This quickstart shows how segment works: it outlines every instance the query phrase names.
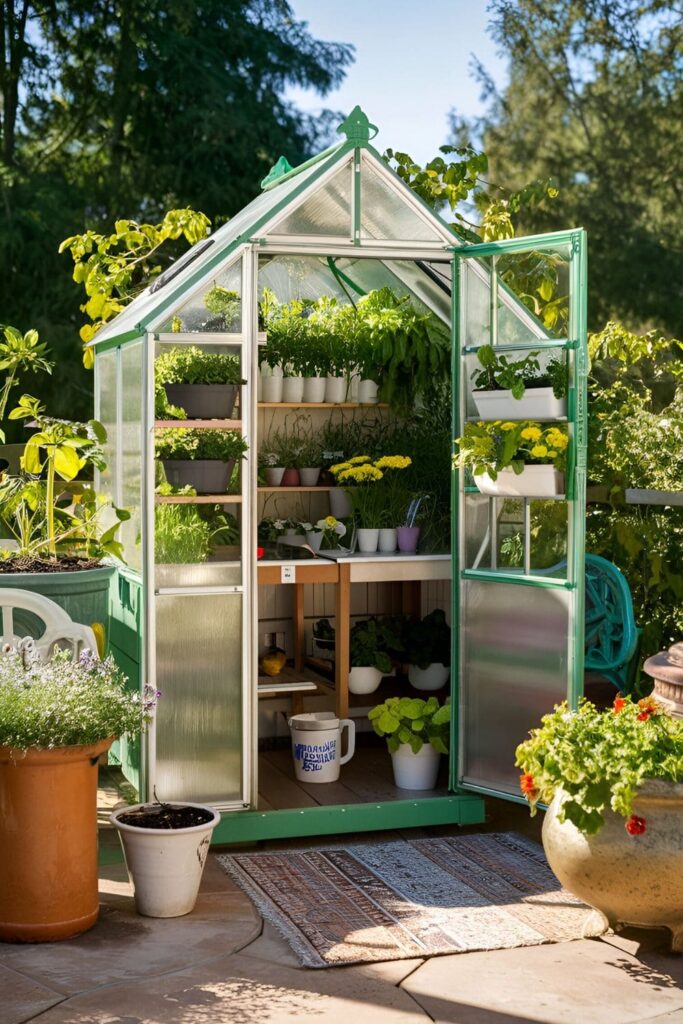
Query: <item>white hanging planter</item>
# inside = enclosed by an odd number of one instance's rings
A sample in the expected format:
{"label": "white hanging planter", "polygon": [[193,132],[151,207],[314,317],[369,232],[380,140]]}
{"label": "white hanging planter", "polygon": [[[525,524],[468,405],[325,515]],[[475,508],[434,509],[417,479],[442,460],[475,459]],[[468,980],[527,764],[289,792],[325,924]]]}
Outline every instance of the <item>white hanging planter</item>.
{"label": "white hanging planter", "polygon": [[391,753],[396,788],[415,790],[429,790],[435,787],[439,770],[440,754],[427,741],[416,755],[408,744],[402,744],[397,751]]}
{"label": "white hanging planter", "polygon": [[381,671],[374,667],[370,666],[361,666],[352,668],[349,673],[348,688],[350,693],[363,695],[375,692],[378,688],[383,677]]}
{"label": "white hanging planter", "polygon": [[316,376],[312,377],[304,377],[303,399],[304,403],[315,403],[317,404],[325,402],[326,379],[323,377]]}
{"label": "white hanging planter", "polygon": [[408,673],[409,682],[415,689],[423,691],[433,691],[441,689],[448,680],[450,673],[450,667],[446,666],[441,663],[432,663],[426,669],[422,669],[415,665],[410,665]]}
{"label": "white hanging planter", "polygon": [[559,399],[555,398],[552,387],[536,388],[527,387],[522,399],[515,399],[510,390],[490,391],[473,391],[472,395],[478,414],[482,420],[552,420],[566,417],[567,407],[566,397]]}
{"label": "white hanging planter", "polygon": [[542,464],[538,465],[525,465],[521,473],[517,475],[510,467],[499,471],[495,481],[486,473],[474,476],[475,483],[481,493],[494,496],[535,497],[556,497],[564,493],[564,475],[555,469],[552,464]]}
{"label": "white hanging planter", "polygon": [[195,905],[213,831],[221,816],[213,807],[187,802],[173,802],[172,807],[194,807],[209,812],[212,816],[211,820],[203,824],[181,829],[166,829],[146,828],[125,824],[117,819],[121,816],[142,809],[145,805],[126,806],[111,813],[110,820],[119,832],[127,868],[134,884],[136,908],[141,915],[162,918],[178,917],[190,913]]}

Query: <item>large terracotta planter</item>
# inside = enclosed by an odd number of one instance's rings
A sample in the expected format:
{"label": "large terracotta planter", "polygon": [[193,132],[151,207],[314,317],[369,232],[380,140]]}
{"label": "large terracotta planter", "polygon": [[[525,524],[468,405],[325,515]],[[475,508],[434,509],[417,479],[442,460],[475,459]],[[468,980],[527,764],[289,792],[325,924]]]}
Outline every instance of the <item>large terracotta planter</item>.
{"label": "large terracotta planter", "polygon": [[595,934],[624,925],[670,928],[672,935],[672,950],[683,953],[683,784],[651,779],[641,787],[632,812],[646,821],[646,831],[633,837],[626,832],[624,818],[607,810],[605,825],[595,836],[585,836],[570,822],[559,822],[558,811],[565,797],[561,790],[554,798],[546,814],[543,827],[543,845],[550,867],[564,887],[595,908],[600,919]]}
{"label": "large terracotta planter", "polygon": [[85,931],[95,924],[99,913],[97,839],[97,760],[113,741],[112,736],[95,744],[42,750],[15,751],[0,746],[0,940],[14,942],[38,942],[66,939]]}

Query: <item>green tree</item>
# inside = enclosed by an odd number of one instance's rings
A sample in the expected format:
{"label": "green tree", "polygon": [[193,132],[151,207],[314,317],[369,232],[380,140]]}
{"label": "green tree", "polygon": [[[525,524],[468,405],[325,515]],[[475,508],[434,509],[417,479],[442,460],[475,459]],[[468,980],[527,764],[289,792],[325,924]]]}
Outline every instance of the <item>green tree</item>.
{"label": "green tree", "polygon": [[527,205],[520,213],[518,227],[525,234],[578,225],[589,232],[591,285],[589,309],[590,326],[598,331],[610,317],[623,319],[631,329],[661,328],[679,337],[683,335],[683,291],[678,284],[683,276],[683,26],[681,3],[670,0],[555,0],[491,0],[491,34],[509,61],[509,83],[499,91],[481,65],[476,68],[490,107],[483,120],[469,125],[453,115],[454,138],[461,139],[463,129],[480,137],[488,156],[492,176],[515,190],[531,178],[552,178],[560,192],[553,204]]}

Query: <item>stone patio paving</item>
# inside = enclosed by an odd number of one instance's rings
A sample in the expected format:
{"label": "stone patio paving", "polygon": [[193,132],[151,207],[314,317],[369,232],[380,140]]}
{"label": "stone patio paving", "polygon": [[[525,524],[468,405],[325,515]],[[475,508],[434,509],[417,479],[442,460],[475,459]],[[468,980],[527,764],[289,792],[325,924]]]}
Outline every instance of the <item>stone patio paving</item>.
{"label": "stone patio paving", "polygon": [[[0,944],[0,1024],[20,1024],[36,1020],[43,1024],[285,1024],[416,1024],[429,1021],[457,1024],[683,1024],[683,956],[667,954],[666,932],[633,930],[603,939],[322,970],[302,969],[287,943],[258,915],[253,906],[210,855],[196,910],[187,917],[163,921],[137,916],[125,869],[118,859],[117,837],[106,828],[101,834],[104,859],[112,862],[101,869],[102,916],[93,930],[70,942],[28,946]],[[537,832],[524,809],[503,805],[487,826]]]}

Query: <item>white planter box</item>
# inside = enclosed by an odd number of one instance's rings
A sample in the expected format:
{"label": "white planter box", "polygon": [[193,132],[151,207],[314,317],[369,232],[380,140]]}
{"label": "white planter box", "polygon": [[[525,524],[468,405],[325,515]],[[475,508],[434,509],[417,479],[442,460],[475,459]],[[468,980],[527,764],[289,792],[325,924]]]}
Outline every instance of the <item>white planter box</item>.
{"label": "white planter box", "polygon": [[550,386],[545,388],[527,388],[522,399],[515,399],[510,390],[494,391],[473,391],[472,396],[480,418],[485,421],[498,420],[552,420],[566,417],[566,398],[556,399]]}
{"label": "white planter box", "polygon": [[541,465],[526,465],[521,473],[517,474],[509,468],[500,471],[495,481],[487,474],[475,475],[474,481],[481,493],[493,496],[539,497],[555,497],[564,493],[564,474],[559,472],[550,464]]}

